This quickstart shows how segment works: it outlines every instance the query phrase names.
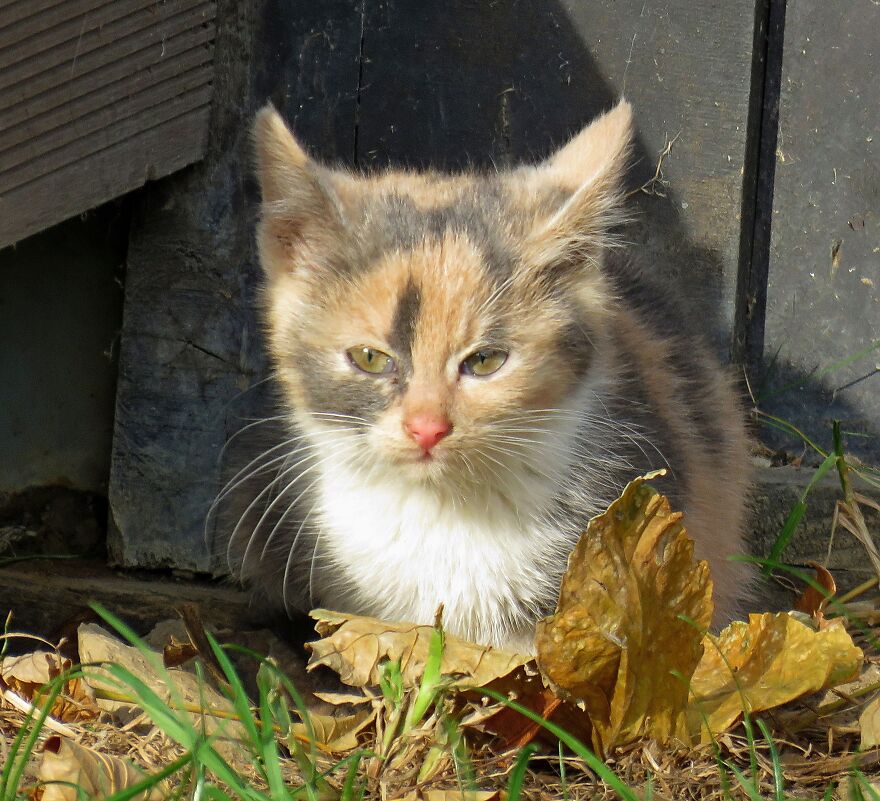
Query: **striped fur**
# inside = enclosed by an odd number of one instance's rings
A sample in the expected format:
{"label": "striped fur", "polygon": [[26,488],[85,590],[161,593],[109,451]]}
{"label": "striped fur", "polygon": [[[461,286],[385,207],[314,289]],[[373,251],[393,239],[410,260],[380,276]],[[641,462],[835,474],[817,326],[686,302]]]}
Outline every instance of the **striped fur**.
{"label": "striped fur", "polygon": [[[621,183],[632,139],[630,107],[623,101],[542,164],[489,175],[391,172],[361,177],[312,162],[271,107],[260,113],[254,131],[264,209],[257,237],[265,273],[264,318],[289,434],[250,468],[267,479],[228,540],[232,569],[270,602],[289,610],[317,605],[393,619],[430,622],[442,602],[447,629],[480,642],[529,650],[535,621],[553,609],[568,553],[590,517],[601,511],[631,478],[650,469],[668,467],[663,488],[683,510],[699,556],[710,561],[715,582],[718,623],[734,615],[748,570],[726,556],[742,552],[741,528],[748,459],[742,417],[729,382],[700,340],[683,332],[681,311],[612,247],[609,232],[621,218]],[[443,413],[454,427],[427,459],[403,428],[403,420],[418,413]],[[376,377],[356,370],[344,354],[354,346],[371,346],[395,357],[397,372]],[[482,378],[461,373],[460,364],[472,351],[490,346],[510,353],[498,373]]]}

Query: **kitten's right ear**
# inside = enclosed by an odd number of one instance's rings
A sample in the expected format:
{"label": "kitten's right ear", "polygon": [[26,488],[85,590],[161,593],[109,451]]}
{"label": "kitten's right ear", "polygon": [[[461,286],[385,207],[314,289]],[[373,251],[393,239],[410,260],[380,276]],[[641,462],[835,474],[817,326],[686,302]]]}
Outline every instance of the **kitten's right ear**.
{"label": "kitten's right ear", "polygon": [[294,137],[280,115],[270,104],[266,106],[257,114],[253,128],[253,137],[257,171],[262,197],[262,209],[259,233],[261,253],[264,269],[271,271],[278,267],[290,269],[298,262],[324,252],[334,242],[338,243],[343,226],[339,203],[332,188],[322,175],[326,171],[313,161]]}

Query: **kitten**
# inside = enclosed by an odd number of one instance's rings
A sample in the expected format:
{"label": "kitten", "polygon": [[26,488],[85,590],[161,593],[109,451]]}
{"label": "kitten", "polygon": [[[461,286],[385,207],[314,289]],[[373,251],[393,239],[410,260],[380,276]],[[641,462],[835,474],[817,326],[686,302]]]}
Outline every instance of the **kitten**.
{"label": "kitten", "polygon": [[317,607],[429,624],[442,602],[446,630],[478,642],[530,653],[536,620],[553,611],[569,552],[590,518],[603,510],[630,479],[652,468],[668,467],[659,487],[682,510],[698,556],[710,561],[715,584],[716,623],[734,616],[749,570],[727,556],[744,552],[741,531],[748,459],[742,414],[728,380],[702,342],[683,332],[683,314],[621,257],[610,232],[622,218],[623,178],[632,141],[632,109],[623,100],[541,164],[483,175],[395,171],[360,176],[311,161],[271,106],[260,112],[255,125],[256,155],[263,202],[257,241],[265,274],[264,317],[288,434],[245,470],[268,476],[228,540],[231,567],[246,583],[286,610]]}

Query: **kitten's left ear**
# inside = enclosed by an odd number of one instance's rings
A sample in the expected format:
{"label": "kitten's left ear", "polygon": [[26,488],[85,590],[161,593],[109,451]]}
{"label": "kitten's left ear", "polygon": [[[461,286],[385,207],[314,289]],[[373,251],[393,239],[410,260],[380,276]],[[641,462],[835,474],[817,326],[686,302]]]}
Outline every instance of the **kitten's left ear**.
{"label": "kitten's left ear", "polygon": [[615,107],[588,125],[548,159],[531,170],[526,179],[527,190],[546,208],[541,198],[562,196],[561,202],[548,213],[540,216],[527,243],[527,257],[533,265],[549,264],[574,256],[591,261],[597,261],[606,242],[609,229],[622,220],[623,180],[628,164],[633,138],[633,118],[631,105],[622,99]]}

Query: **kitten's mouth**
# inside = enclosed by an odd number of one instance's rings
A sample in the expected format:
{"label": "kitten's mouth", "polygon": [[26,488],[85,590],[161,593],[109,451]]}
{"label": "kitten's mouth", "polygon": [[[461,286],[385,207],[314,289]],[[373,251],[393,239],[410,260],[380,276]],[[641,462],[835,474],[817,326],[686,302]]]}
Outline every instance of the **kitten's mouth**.
{"label": "kitten's mouth", "polygon": [[449,463],[449,454],[441,450],[434,449],[427,451],[419,449],[418,451],[410,451],[404,454],[400,454],[396,459],[397,463],[404,467],[410,467],[417,470],[426,469],[435,469],[439,467],[444,466]]}

